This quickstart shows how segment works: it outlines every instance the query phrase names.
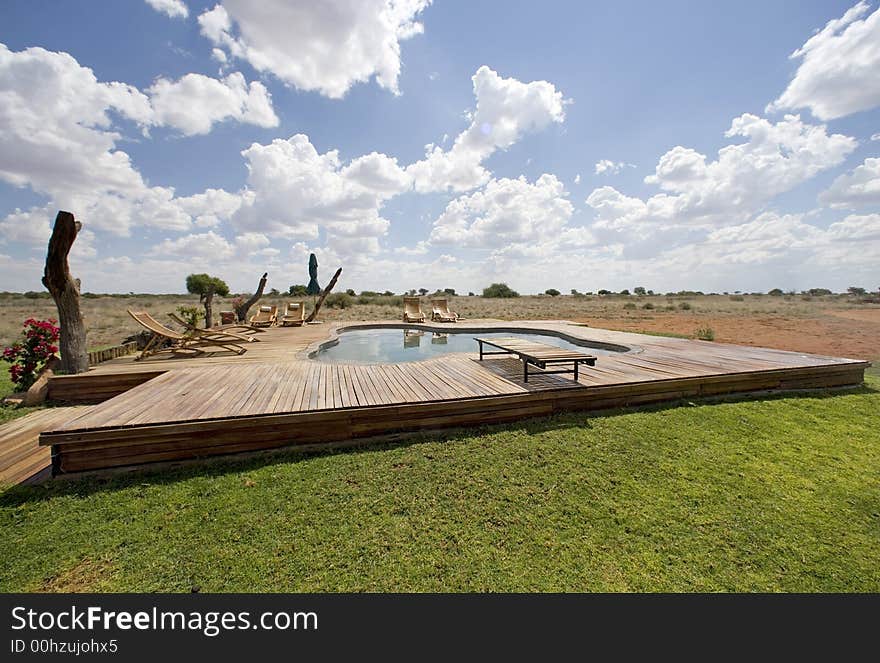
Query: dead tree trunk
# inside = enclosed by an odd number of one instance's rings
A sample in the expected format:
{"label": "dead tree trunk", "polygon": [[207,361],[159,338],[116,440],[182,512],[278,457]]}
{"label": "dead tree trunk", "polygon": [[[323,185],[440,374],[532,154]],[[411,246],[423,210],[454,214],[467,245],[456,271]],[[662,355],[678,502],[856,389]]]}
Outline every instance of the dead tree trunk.
{"label": "dead tree trunk", "polygon": [[315,305],[315,307],[311,314],[306,318],[306,323],[313,322],[316,318],[319,311],[325,299],[335,285],[343,269],[339,268],[327,286],[322,292]]}
{"label": "dead tree trunk", "polygon": [[246,322],[249,309],[262,297],[265,286],[266,286],[268,273],[264,273],[259,283],[258,288],[253,296],[239,306],[235,308],[236,315],[239,322]]}
{"label": "dead tree trunk", "polygon": [[58,211],[50,240],[42,283],[48,289],[54,300],[58,310],[60,330],[60,352],[61,356],[60,371],[64,373],[73,374],[86,372],[89,368],[86,338],[86,331],[79,304],[79,281],[71,277],[68,261],[68,255],[82,224],[75,221],[73,214],[65,211]]}

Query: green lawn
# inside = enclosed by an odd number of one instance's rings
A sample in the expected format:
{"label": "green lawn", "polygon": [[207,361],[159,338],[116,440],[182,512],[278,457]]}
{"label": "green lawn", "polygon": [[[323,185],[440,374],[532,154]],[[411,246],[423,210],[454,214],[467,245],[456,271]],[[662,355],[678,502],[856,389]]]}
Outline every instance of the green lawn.
{"label": "green lawn", "polygon": [[297,454],[188,469],[177,473],[133,475],[106,480],[9,489],[0,496],[0,591],[40,590],[103,591],[347,591],[880,591],[880,379],[872,377],[866,387],[851,392],[665,407],[594,415],[576,414],[417,439],[406,445],[309,456]]}

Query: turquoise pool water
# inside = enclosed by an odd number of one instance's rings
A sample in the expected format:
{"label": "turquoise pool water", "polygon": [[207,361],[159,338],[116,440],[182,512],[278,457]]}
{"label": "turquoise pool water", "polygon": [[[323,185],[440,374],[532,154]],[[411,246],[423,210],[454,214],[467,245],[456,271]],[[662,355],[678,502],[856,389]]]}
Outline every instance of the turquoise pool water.
{"label": "turquoise pool water", "polygon": [[428,331],[405,329],[356,329],[340,333],[338,344],[320,350],[312,359],[324,362],[357,363],[396,363],[425,360],[445,353],[478,351],[478,345],[474,337],[488,338],[513,336],[545,343],[563,348],[589,352],[598,355],[616,354],[616,351],[586,344],[580,345],[552,335],[533,333],[511,332],[457,332],[435,333]]}

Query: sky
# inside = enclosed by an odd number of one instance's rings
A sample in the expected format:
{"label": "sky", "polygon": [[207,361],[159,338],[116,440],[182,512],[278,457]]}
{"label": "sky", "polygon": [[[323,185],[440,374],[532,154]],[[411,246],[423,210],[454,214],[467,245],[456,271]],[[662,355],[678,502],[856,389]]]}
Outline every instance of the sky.
{"label": "sky", "polygon": [[525,293],[632,289],[726,291],[880,288],[880,9],[877,2],[788,0],[728,3],[517,2],[416,0],[210,0],[90,0],[58,2],[6,0],[0,30],[0,291],[39,290],[52,221],[59,210],[71,211],[83,225],[69,260],[84,292],[183,292],[187,273],[206,272],[224,279],[235,293],[252,291],[264,271],[279,291],[308,281],[308,255],[317,254],[321,284],[343,266],[339,289],[404,291],[421,288],[478,292],[495,281]]}

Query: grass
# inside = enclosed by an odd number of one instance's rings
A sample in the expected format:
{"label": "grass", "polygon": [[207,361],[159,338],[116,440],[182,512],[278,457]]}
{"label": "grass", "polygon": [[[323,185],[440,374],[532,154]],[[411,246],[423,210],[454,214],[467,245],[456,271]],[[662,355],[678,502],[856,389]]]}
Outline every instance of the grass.
{"label": "grass", "polygon": [[271,591],[880,591],[880,378],[873,377],[859,390],[591,414],[576,414],[420,438],[403,445],[307,456],[296,454],[153,474],[9,489],[0,496],[0,591]]}

